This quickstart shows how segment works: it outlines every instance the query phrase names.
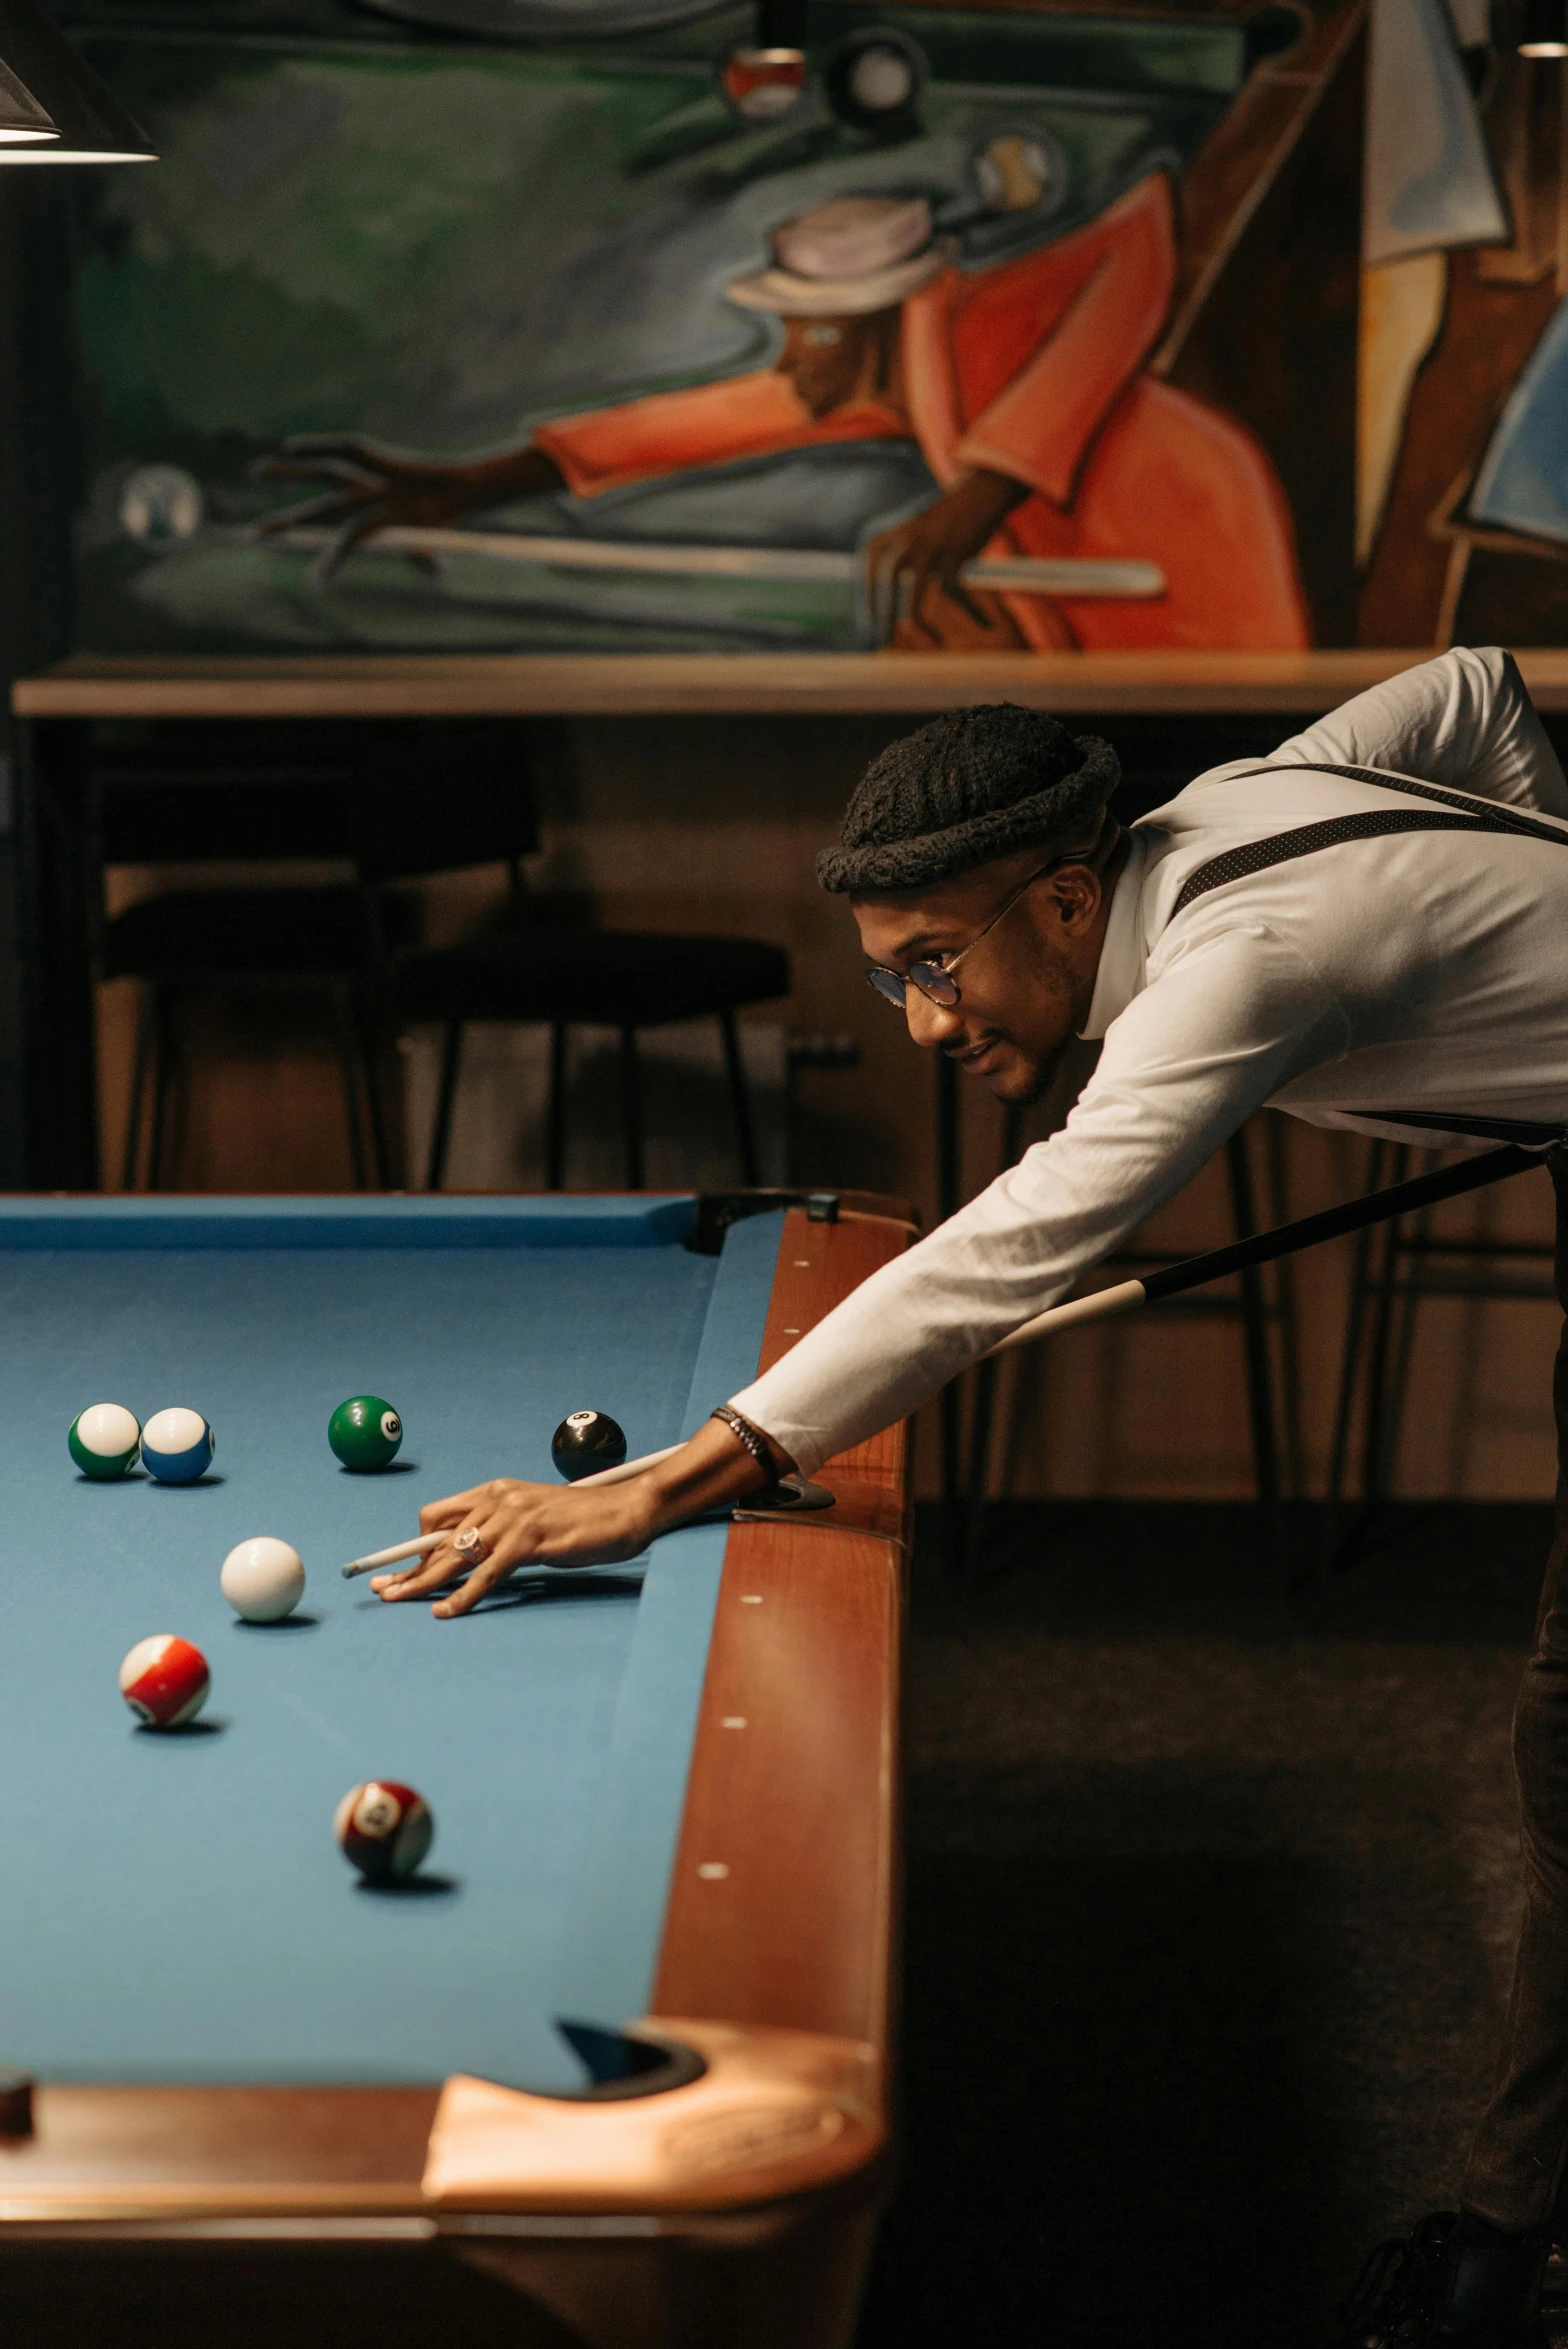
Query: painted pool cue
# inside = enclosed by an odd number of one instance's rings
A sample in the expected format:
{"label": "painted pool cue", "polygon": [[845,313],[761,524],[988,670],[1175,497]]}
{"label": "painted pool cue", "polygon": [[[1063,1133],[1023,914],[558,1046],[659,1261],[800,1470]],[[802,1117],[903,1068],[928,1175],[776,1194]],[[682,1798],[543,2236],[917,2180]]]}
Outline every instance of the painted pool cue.
{"label": "painted pool cue", "polygon": [[1472,1191],[1544,1164],[1543,1152],[1508,1145],[1208,1252],[1050,1309],[1026,1323],[992,1349],[987,1359],[1066,1328],[1107,1319],[1246,1269]]}
{"label": "painted pool cue", "polygon": [[[353,547],[350,553],[416,556],[470,555],[577,570],[702,578],[728,578],[778,584],[855,585],[864,568],[859,555],[841,551],[604,540],[417,526],[387,526]],[[1158,565],[1141,559],[1035,558],[972,559],[959,574],[964,586],[995,591],[1119,600],[1150,600],[1166,593],[1166,577]],[[251,524],[240,534],[249,542],[314,553],[330,552],[338,533],[318,526],[301,526],[264,533]]]}

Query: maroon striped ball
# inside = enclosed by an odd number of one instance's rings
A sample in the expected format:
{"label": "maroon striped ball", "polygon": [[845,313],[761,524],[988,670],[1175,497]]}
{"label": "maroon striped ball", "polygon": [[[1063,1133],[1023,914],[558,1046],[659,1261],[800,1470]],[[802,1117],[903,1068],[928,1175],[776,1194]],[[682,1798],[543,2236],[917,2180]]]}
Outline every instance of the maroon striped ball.
{"label": "maroon striped ball", "polygon": [[416,1871],[430,1849],[434,1834],[434,1818],[420,1793],[403,1783],[374,1779],[352,1787],[339,1803],[334,1817],[334,1831],[341,1850],[368,1882],[381,1886],[403,1882]]}

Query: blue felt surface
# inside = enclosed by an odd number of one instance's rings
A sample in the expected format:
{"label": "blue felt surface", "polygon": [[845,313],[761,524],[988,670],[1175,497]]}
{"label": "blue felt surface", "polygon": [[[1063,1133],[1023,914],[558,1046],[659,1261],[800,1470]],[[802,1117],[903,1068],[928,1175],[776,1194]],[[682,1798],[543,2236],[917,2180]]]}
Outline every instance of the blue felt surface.
{"label": "blue felt surface", "polygon": [[[666,1443],[754,1371],[777,1245],[777,1217],[736,1227],[720,1260],[623,1239],[634,1218],[587,1217],[594,1242],[496,1248],[396,1245],[303,1248],[133,1249],[11,1247],[16,1211],[0,1229],[0,1463],[8,1540],[0,1571],[0,1886],[0,2058],[61,2079],[425,2080],[459,2069],[547,2086],[576,2076],[550,2025],[560,2007],[612,2021],[643,2006],[654,1959],[724,1534],[699,1528],[658,1545],[641,1600],[635,1576],[545,1577],[459,1623],[436,1623],[423,1606],[388,1608],[336,1573],[342,1559],[411,1531],[419,1503],[498,1471],[549,1476],[548,1437],[569,1407],[609,1409],[639,1452]],[[142,1418],[169,1402],[204,1410],[219,1438],[213,1477],[192,1488],[90,1484],[71,1469],[64,1438],[73,1414],[97,1400],[122,1400]],[[362,1891],[331,1840],[332,1807],[349,1783],[381,1773],[420,1785],[438,1816],[429,1892]],[[136,1730],[116,1691],[117,1664],[135,1639],[162,1630],[195,1638],[215,1671],[205,1728],[165,1737]],[[216,1572],[228,1547],[257,1532],[295,1542],[310,1575],[300,1623],[241,1627],[220,1597]],[[359,1390],[387,1395],[409,1431],[397,1469],[370,1479],[340,1471],[325,1442],[330,1409]],[[580,1936],[586,1920],[599,1975],[587,1978]]]}
{"label": "blue felt surface", "polygon": [[[611,1725],[608,1765],[561,1944],[552,2000],[558,2014],[616,2024],[646,2011],[648,1980],[660,1933],[728,1528],[720,1524],[692,1528],[658,1544],[647,1570],[634,1640]],[[714,1406],[754,1377],[762,1332],[755,1306],[769,1295],[783,1217],[771,1213],[732,1227],[704,1326],[679,1435],[690,1435]]]}
{"label": "blue felt surface", "polygon": [[691,1229],[695,1205],[691,1194],[527,1197],[398,1195],[275,1198],[69,1197],[48,1200],[0,1195],[0,1250],[111,1250],[412,1248],[417,1249],[575,1246],[643,1248],[678,1244]]}

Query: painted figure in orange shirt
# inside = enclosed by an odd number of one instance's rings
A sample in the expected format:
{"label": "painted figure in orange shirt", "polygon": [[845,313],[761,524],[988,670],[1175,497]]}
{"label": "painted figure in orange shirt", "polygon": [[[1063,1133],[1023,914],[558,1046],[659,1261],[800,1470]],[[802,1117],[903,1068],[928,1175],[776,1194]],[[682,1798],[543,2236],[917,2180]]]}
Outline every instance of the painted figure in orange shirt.
{"label": "painted figure in orange shirt", "polygon": [[[1141,371],[1164,321],[1175,278],[1170,181],[1154,172],[1088,225],[1021,257],[964,271],[922,197],[851,196],[813,207],[774,231],[771,265],[726,286],[729,299],[782,320],[784,342],[771,368],[565,417],[537,428],[527,445],[487,459],[450,463],[395,455],[361,439],[311,437],[266,467],[270,474],[331,485],[326,496],[268,519],[272,528],[311,520],[341,527],[336,559],[386,525],[442,525],[502,501],[563,486],[580,497],[682,471],[839,441],[914,440],[941,492],[921,513],[874,538],[866,551],[874,604],[893,643],[912,648],[1303,647],[1310,634],[1286,502],[1264,451],[1237,421]],[[1150,560],[1166,575],[1165,594],[1146,600],[980,593],[961,585],[962,564],[980,554]]]}

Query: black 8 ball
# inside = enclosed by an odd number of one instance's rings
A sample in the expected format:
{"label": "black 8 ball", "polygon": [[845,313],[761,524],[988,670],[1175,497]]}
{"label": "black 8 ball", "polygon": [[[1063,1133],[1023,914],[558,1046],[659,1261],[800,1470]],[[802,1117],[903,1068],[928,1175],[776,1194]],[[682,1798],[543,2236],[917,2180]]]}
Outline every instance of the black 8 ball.
{"label": "black 8 ball", "polygon": [[627,1456],[627,1440],[620,1426],[604,1412],[586,1409],[570,1413],[557,1428],[551,1442],[551,1458],[558,1472],[570,1482],[621,1464]]}

